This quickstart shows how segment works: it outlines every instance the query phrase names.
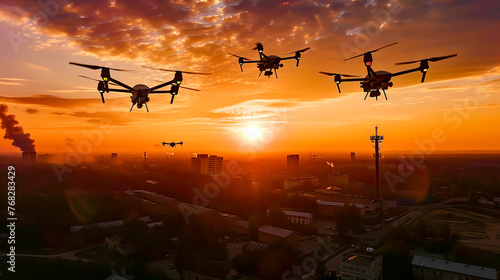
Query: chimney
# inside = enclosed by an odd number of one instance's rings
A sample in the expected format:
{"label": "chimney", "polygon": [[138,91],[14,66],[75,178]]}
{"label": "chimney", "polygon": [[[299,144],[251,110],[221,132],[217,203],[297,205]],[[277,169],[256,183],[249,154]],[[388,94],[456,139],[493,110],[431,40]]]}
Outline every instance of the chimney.
{"label": "chimney", "polygon": [[22,161],[28,163],[36,163],[36,152],[34,151],[32,152],[22,152]]}

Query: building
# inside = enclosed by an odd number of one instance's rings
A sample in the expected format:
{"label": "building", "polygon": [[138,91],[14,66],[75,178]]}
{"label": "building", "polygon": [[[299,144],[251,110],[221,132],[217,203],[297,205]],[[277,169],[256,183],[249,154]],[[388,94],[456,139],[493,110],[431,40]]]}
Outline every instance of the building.
{"label": "building", "polygon": [[452,280],[456,279],[467,280],[490,280],[499,279],[499,274],[495,269],[448,261],[418,256],[414,256],[412,261],[413,277],[415,279],[435,279]]}
{"label": "building", "polygon": [[118,159],[117,158],[117,153],[112,153],[111,155],[111,159],[114,160]]}
{"label": "building", "polygon": [[355,160],[355,152],[351,152],[351,161],[354,162]]}
{"label": "building", "polygon": [[487,195],[483,195],[478,198],[478,203],[481,204],[490,206],[495,207],[500,207],[500,197],[486,194]]}
{"label": "building", "polygon": [[238,274],[236,270],[232,269],[229,263],[206,259],[201,259],[189,259],[184,262],[181,274],[181,280],[230,280],[237,279],[234,277]]}
{"label": "building", "polygon": [[208,159],[208,175],[216,179],[222,180],[223,161],[223,157],[218,157],[215,155],[211,155]]}
{"label": "building", "polygon": [[113,235],[115,236],[110,236],[105,238],[105,244],[108,250],[109,249],[115,249],[120,245],[124,238],[118,235]]}
{"label": "building", "polygon": [[341,188],[345,188],[344,189],[349,187],[349,176],[346,174],[341,174],[335,173],[337,174],[328,174],[328,183],[333,186]]}
{"label": "building", "polygon": [[308,225],[312,223],[313,219],[312,214],[307,212],[303,212],[295,211],[283,210],[284,214],[286,215],[289,222],[299,224],[304,224]]}
{"label": "building", "polygon": [[201,174],[208,174],[208,154],[197,154],[197,156],[191,158],[191,165],[192,171]]}
{"label": "building", "polygon": [[360,197],[340,196],[341,195],[336,196],[328,197],[328,200],[322,200],[317,198],[322,197],[326,194],[316,194],[317,200],[317,209],[319,214],[329,216],[333,215],[335,210],[340,207],[344,207],[346,204],[356,207],[361,215],[364,215],[373,213],[382,206],[380,201],[373,198]]}
{"label": "building", "polygon": [[298,178],[288,178],[284,180],[283,186],[285,190],[303,190],[303,188],[306,183],[310,185],[308,187],[315,188],[319,186],[319,178],[315,177],[300,177]]}
{"label": "building", "polygon": [[280,244],[285,244],[297,251],[299,250],[300,242],[300,238],[297,232],[272,226],[267,225],[259,228],[258,231],[258,241],[272,246]]}
{"label": "building", "polygon": [[288,175],[291,176],[297,176],[299,171],[299,155],[297,154],[293,154],[291,155],[287,155],[287,167]]}
{"label": "building", "polygon": [[[101,222],[101,223],[86,225],[71,226],[70,228],[70,232],[76,232],[81,230],[85,228],[86,227],[96,225],[100,228],[104,229],[123,226],[123,220],[114,220],[116,221]],[[151,218],[149,216],[145,216],[143,217],[139,217],[139,220],[143,222],[147,223],[151,222]]]}
{"label": "building", "polygon": [[215,155],[199,154],[195,157],[191,157],[191,165],[192,171],[201,174],[206,174],[211,176],[217,179],[222,179],[222,171],[223,157],[218,157]]}
{"label": "building", "polygon": [[231,223],[231,224],[230,228],[237,234],[243,234],[248,235],[249,233],[249,226],[248,221],[239,219]]}
{"label": "building", "polygon": [[338,272],[340,279],[367,280],[378,280],[382,279],[382,256],[366,252],[352,252],[346,254],[342,256],[340,263],[340,268]]}
{"label": "building", "polygon": [[116,251],[122,255],[127,257],[133,255],[133,254],[142,253],[144,252],[143,248],[143,245],[133,243],[135,244],[121,244],[117,246],[116,247]]}

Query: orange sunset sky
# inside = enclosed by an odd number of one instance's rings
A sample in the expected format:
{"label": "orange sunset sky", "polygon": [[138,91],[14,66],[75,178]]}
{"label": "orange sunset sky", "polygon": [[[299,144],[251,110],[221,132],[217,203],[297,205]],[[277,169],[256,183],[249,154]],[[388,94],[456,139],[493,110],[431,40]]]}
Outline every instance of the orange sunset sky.
{"label": "orange sunset sky", "polygon": [[[144,1],[122,0],[109,1],[3,0],[0,4],[0,48],[2,66],[0,70],[0,104],[8,105],[8,114],[14,114],[26,133],[30,133],[38,153],[64,153],[70,147],[94,154],[114,152],[152,152],[245,153],[249,148],[261,153],[287,152],[352,151],[369,153],[372,149],[369,138],[377,124],[385,138],[383,149],[387,151],[411,151],[419,148],[417,142],[432,137],[433,131],[440,130],[446,139],[434,144],[438,151],[475,150],[500,151],[500,15],[500,1],[445,0],[399,1],[377,0],[337,1],[315,0],[192,0]],[[111,72],[112,77],[132,86],[139,83],[153,86],[172,79],[173,73],[151,70],[140,66],[214,73],[209,76],[184,74],[184,86],[203,90],[198,92],[181,89],[173,104],[169,104],[171,95],[150,95],[149,114],[144,108],[131,111],[129,93],[106,93],[106,103],[102,104],[95,82],[77,77],[83,75],[99,79],[100,71],[69,65],[69,61],[135,70],[128,72]],[[365,98],[358,82],[341,83],[342,93],[338,93],[333,78],[317,73],[321,71],[365,76],[366,71],[361,58],[348,61],[344,59],[394,42],[398,44],[374,53],[373,70],[402,71],[419,65],[394,65],[398,62],[454,54],[459,56],[430,64],[425,83],[421,84],[419,72],[392,78],[395,86],[387,91],[389,100]],[[284,67],[278,70],[278,79],[260,76],[254,64],[245,64],[241,73],[233,53],[252,59],[258,58],[258,52],[252,49],[257,41],[263,43],[265,54],[281,55],[311,46],[302,56],[299,67],[295,67],[295,60],[283,61]],[[3,153],[19,153],[10,140],[1,138],[0,148]],[[162,141],[184,141],[184,146],[173,149],[159,146]]]}

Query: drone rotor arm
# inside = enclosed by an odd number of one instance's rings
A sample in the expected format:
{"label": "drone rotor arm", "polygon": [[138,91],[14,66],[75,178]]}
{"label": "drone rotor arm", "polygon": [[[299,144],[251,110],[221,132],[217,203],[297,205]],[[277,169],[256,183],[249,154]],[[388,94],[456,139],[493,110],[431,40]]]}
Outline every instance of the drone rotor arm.
{"label": "drone rotor arm", "polygon": [[130,92],[132,89],[133,88],[129,86],[111,77],[108,79],[114,83],[120,86],[129,90]]}
{"label": "drone rotor arm", "polygon": [[112,92],[121,92],[128,93],[132,92],[130,90],[122,89],[115,89],[109,88],[108,90]]}
{"label": "drone rotor arm", "polygon": [[173,83],[175,81],[173,80],[166,82],[159,85],[155,86],[151,88],[151,91],[153,91],[160,88],[167,86]]}
{"label": "drone rotor arm", "polygon": [[406,70],[398,72],[392,74],[392,77],[398,76],[414,72],[420,71],[420,68],[414,68],[412,69]]}
{"label": "drone rotor arm", "polygon": [[152,91],[148,94],[167,94],[167,93],[171,94],[173,92],[170,90],[165,90],[161,91]]}

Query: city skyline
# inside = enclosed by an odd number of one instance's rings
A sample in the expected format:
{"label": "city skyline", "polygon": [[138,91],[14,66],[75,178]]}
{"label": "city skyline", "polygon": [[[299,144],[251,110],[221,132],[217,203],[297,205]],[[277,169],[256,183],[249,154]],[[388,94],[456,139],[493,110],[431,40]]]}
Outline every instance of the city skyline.
{"label": "city skyline", "polygon": [[[250,150],[260,155],[278,153],[341,152],[372,153],[368,140],[376,124],[387,140],[382,146],[382,151],[412,151],[420,149],[419,143],[435,142],[434,152],[471,151],[499,151],[498,132],[494,130],[499,113],[500,96],[496,87],[500,77],[498,40],[485,25],[498,26],[498,4],[490,2],[431,1],[421,4],[405,1],[341,1],[331,4],[324,1],[195,1],[173,2],[164,6],[138,5],[131,1],[116,3],[89,2],[84,5],[72,4],[50,8],[23,1],[8,1],[1,4],[0,33],[5,39],[0,44],[5,66],[0,71],[0,103],[8,106],[7,114],[14,114],[26,133],[31,133],[38,153],[65,153],[90,141],[92,154],[121,153],[190,153],[195,152],[244,155]],[[71,66],[70,61],[130,69],[134,72],[111,72],[113,77],[132,85],[142,83],[152,86],[173,78],[170,73],[150,70],[140,67],[145,66],[214,73],[210,76],[185,75],[183,85],[203,90],[199,93],[180,89],[175,103],[170,105],[170,95],[151,95],[150,114],[142,109],[129,112],[130,102],[128,95],[114,93],[106,94],[106,103],[102,104],[94,82],[79,78],[79,74],[99,79],[98,71]],[[361,58],[348,61],[343,59],[394,42],[400,43],[373,54],[375,70],[401,71],[407,68],[394,63],[456,53],[458,57],[430,64],[425,83],[421,84],[419,72],[393,78],[394,86],[386,92],[389,100],[363,99],[364,94],[357,83],[342,83],[342,93],[338,94],[333,78],[321,75],[318,70],[364,76],[366,71]],[[244,65],[244,73],[240,72],[237,61],[229,52],[253,59],[259,55],[252,49],[256,42],[263,42],[266,54],[280,55],[307,47],[312,49],[302,54],[300,67],[289,61],[278,71],[279,79],[260,77],[253,65]],[[172,151],[160,146],[163,139],[183,139],[185,145]],[[0,142],[3,153],[15,154],[21,152],[5,139]],[[33,26],[28,19],[45,12],[47,19]],[[159,8],[175,12],[157,13]],[[439,141],[431,140],[437,132]]]}

